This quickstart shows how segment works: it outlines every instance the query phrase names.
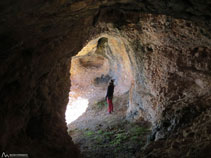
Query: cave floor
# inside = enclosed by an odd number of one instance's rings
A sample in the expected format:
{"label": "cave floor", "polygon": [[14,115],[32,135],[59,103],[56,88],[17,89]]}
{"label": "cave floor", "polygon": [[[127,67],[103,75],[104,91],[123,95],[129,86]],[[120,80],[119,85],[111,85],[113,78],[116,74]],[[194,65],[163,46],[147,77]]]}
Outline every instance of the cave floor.
{"label": "cave floor", "polygon": [[139,157],[139,153],[142,147],[146,144],[147,136],[150,132],[150,124],[141,120],[134,122],[128,122],[125,117],[127,107],[125,105],[127,104],[128,98],[127,94],[120,97],[115,97],[113,100],[114,107],[114,111],[112,114],[108,114],[107,109],[107,104],[103,101],[97,103],[89,106],[86,112],[74,122],[68,125],[69,130],[69,134],[72,138],[75,144],[80,148],[81,154],[83,158],[128,158]]}

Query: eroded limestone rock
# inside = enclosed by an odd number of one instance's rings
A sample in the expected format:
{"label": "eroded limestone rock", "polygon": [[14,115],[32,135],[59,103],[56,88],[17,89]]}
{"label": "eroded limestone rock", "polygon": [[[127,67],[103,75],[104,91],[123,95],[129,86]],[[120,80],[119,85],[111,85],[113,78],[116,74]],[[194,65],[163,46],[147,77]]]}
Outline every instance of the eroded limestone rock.
{"label": "eroded limestone rock", "polygon": [[[210,143],[210,100],[207,101],[206,111],[199,110],[199,114],[188,117],[187,125],[181,126],[173,121],[179,120],[192,112],[192,107],[198,113],[197,107],[203,107],[203,96],[210,97],[210,62],[211,24],[210,1],[183,0],[175,1],[151,1],[122,0],[98,1],[86,0],[82,2],[69,0],[65,1],[52,0],[46,1],[34,1],[20,0],[15,2],[9,0],[0,2],[1,15],[0,22],[0,46],[1,50],[0,75],[0,99],[1,110],[0,121],[0,150],[12,153],[29,153],[31,157],[78,157],[78,152],[68,135],[64,117],[70,85],[69,74],[71,57],[81,50],[88,42],[102,33],[107,33],[115,34],[126,39],[125,45],[131,65],[134,78],[130,91],[130,101],[128,107],[128,118],[133,120],[143,118],[150,121],[155,125],[159,120],[165,134],[164,139],[151,144],[145,153],[146,157],[191,157],[195,155],[204,157],[209,156]],[[166,133],[166,126],[168,132],[177,130],[178,135],[174,137]],[[177,109],[183,109],[183,104],[187,104],[188,110],[181,110],[173,117]],[[166,116],[163,112],[170,113]],[[161,121],[167,121],[167,125]],[[181,101],[185,98],[185,102]]]}

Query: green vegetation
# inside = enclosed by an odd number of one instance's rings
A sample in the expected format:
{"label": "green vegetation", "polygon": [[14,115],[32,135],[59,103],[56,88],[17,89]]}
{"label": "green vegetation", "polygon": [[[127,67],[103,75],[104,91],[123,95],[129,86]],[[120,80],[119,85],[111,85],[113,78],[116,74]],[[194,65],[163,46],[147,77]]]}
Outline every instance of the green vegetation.
{"label": "green vegetation", "polygon": [[95,132],[93,131],[85,131],[84,135],[85,133],[85,136],[87,136],[89,137],[95,135]]}
{"label": "green vegetation", "polygon": [[[122,151],[124,151],[131,156],[137,151],[140,151],[141,147],[143,147],[146,141],[146,138],[147,134],[151,131],[146,127],[144,127],[134,123],[130,123],[126,122],[125,123],[108,128],[104,129],[100,129],[95,131],[87,129],[86,131],[83,131],[81,137],[84,137],[88,143],[86,143],[91,145],[92,146],[87,145],[90,147],[95,151],[101,151],[97,153],[100,153],[105,154],[106,151],[110,153],[111,155],[115,156],[119,155]],[[96,155],[96,152],[92,152],[95,153]]]}
{"label": "green vegetation", "polygon": [[124,142],[127,138],[128,140],[128,135],[125,133],[116,133],[118,134],[114,135],[114,137],[112,141],[111,140],[110,145],[115,146],[117,146]]}
{"label": "green vegetation", "polygon": [[134,134],[132,135],[139,136],[145,133],[149,132],[149,129],[142,127],[135,125],[137,126],[135,126],[129,130],[131,131],[130,132]]}
{"label": "green vegetation", "polygon": [[96,105],[97,105],[97,109],[101,110],[102,109],[107,106],[107,102],[104,100],[99,101]]}

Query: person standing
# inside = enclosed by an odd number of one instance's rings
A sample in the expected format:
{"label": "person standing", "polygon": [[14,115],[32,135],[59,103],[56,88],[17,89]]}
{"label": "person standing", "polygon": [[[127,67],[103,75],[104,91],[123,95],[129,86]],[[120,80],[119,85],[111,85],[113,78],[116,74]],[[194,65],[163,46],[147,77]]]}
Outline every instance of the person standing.
{"label": "person standing", "polygon": [[113,113],[113,105],[112,101],[114,89],[114,80],[111,80],[107,89],[107,93],[106,97],[108,105],[108,111],[110,115],[112,111]]}

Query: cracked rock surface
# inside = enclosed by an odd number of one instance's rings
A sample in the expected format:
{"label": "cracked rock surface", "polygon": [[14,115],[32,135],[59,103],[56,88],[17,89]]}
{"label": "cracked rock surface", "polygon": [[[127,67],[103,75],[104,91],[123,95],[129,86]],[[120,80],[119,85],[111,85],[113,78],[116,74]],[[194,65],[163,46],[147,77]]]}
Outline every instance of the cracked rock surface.
{"label": "cracked rock surface", "polygon": [[[0,113],[0,150],[9,153],[28,153],[32,158],[45,157],[79,157],[79,151],[73,143],[67,132],[67,127],[65,121],[65,112],[71,85],[69,70],[72,57],[76,55],[89,41],[94,40],[104,34],[122,38],[131,68],[131,74],[132,78],[129,82],[129,99],[127,105],[126,119],[133,121],[143,119],[151,122],[154,130],[151,136],[151,142],[143,152],[143,157],[210,157],[210,124],[211,62],[211,4],[209,0],[198,1],[194,0],[172,0],[168,1],[136,0],[96,0],[20,0],[15,2],[11,0],[1,0],[0,5]],[[97,61],[93,60],[94,65],[100,65]],[[85,61],[81,60],[82,65],[86,67]],[[122,62],[126,62],[125,58]]]}

